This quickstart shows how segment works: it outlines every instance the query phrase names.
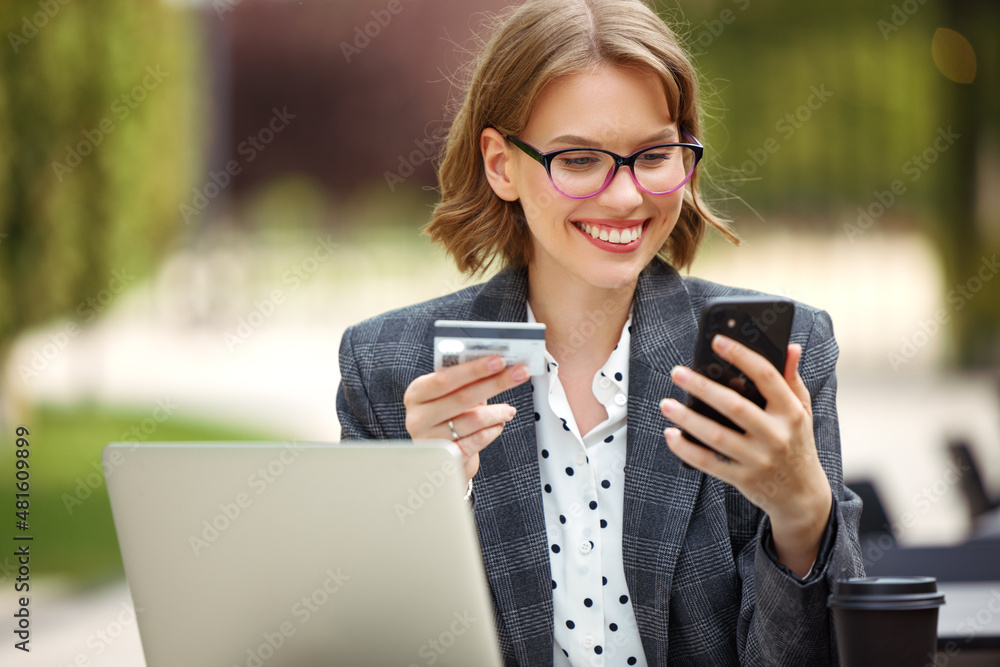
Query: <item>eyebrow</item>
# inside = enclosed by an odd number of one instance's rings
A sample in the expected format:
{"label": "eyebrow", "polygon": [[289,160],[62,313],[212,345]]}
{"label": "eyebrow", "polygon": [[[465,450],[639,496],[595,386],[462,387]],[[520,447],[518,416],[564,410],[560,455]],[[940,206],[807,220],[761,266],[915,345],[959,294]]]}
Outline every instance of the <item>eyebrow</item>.
{"label": "eyebrow", "polygon": [[[561,135],[548,142],[551,144],[564,144],[570,146],[586,146],[599,147],[597,141],[576,135]],[[678,138],[677,132],[671,128],[667,128],[648,137],[643,141],[637,143],[640,145],[647,145],[662,142],[668,143],[677,142]]]}

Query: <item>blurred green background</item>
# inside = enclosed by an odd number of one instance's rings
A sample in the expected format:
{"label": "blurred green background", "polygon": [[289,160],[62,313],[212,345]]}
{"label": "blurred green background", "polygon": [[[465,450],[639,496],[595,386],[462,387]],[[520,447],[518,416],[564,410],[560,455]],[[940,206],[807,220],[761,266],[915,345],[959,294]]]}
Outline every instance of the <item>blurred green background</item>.
{"label": "blurred green background", "polygon": [[[330,285],[343,285],[348,273],[366,278],[345,299],[346,323],[374,313],[361,310],[374,276],[407,275],[434,253],[418,233],[434,200],[432,159],[445,125],[450,76],[459,69],[481,11],[501,8],[504,2],[412,1],[384,22],[385,4],[344,0],[333,2],[171,2],[151,0],[18,0],[0,5],[0,358],[7,359],[20,336],[45,331],[42,343],[61,348],[104,322],[107,297],[148,289],[171,259],[219,251],[258,278],[254,286],[291,285],[278,262],[272,275],[257,254],[240,255],[245,244],[282,251],[287,236],[306,246],[330,233],[342,248],[369,248],[321,269]],[[998,51],[1000,12],[995,1],[798,3],[790,0],[685,1],[656,3],[682,34],[703,76],[709,196],[744,234],[813,235],[819,244],[901,232],[925,237],[938,255],[941,294],[977,275],[983,260],[1000,250]],[[0,386],[4,409],[0,453],[0,483],[11,474],[14,424],[25,423],[33,430],[33,515],[38,520],[39,570],[95,582],[121,572],[103,483],[78,511],[69,512],[62,499],[93,471],[103,445],[148,416],[148,406],[115,406],[113,401],[40,401],[32,390],[32,356],[37,344],[17,363],[7,362]],[[1000,283],[997,279],[951,314],[945,367],[996,372],[1000,359]],[[222,417],[215,420],[184,414],[156,431],[155,439],[180,440],[285,437],[286,433]],[[443,272],[425,293],[389,295],[401,303],[459,288],[460,278]],[[204,325],[233,293],[224,283],[190,317]],[[333,310],[318,299],[302,307],[313,312]],[[306,265],[292,250],[292,266]]]}

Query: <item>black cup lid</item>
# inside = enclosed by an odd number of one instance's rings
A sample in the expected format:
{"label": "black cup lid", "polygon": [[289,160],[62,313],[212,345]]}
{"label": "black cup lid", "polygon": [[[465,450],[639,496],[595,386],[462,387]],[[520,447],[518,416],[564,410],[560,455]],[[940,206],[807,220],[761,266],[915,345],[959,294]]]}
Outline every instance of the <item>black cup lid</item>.
{"label": "black cup lid", "polygon": [[837,593],[841,595],[887,595],[933,593],[937,593],[936,578],[932,577],[893,577],[874,577],[854,578],[836,581]]}
{"label": "black cup lid", "polygon": [[944,594],[937,591],[936,581],[935,577],[866,577],[838,580],[835,585],[835,592],[828,597],[828,606],[859,609],[878,609],[901,608],[914,609],[936,607],[944,604]]}

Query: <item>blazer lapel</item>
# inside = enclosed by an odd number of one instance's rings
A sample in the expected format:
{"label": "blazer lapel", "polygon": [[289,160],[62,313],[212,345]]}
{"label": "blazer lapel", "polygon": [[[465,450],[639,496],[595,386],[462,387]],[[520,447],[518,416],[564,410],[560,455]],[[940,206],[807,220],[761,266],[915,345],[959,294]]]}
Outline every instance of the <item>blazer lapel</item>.
{"label": "blazer lapel", "polygon": [[669,379],[669,370],[676,365],[690,365],[697,332],[697,323],[683,282],[675,270],[657,258],[640,276],[633,303],[632,332],[630,352],[628,420],[624,510],[623,555],[625,574],[646,656],[650,664],[666,664],[670,593],[676,562],[703,479],[702,472],[684,467],[666,445],[663,431],[669,424],[659,410],[659,401],[667,396],[683,401],[685,394]]}
{"label": "blazer lapel", "polygon": [[[512,639],[513,647],[504,647],[513,652],[520,665],[551,665],[553,645],[551,575],[541,493],[534,419],[533,385],[530,381],[497,396],[490,402],[511,404],[518,410],[514,420],[506,425],[500,437],[480,453],[480,468],[474,479],[474,509],[487,577],[494,595],[500,628]],[[473,320],[526,322],[527,272],[504,270],[486,284],[471,304],[469,318]]]}

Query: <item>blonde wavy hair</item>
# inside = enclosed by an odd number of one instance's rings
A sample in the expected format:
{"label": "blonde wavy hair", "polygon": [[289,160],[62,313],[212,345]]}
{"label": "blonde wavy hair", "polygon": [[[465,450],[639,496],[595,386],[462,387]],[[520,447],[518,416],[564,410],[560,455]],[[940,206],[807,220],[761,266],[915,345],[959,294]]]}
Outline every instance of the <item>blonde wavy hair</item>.
{"label": "blonde wavy hair", "polygon": [[[480,135],[485,128],[494,128],[504,135],[516,136],[525,128],[538,95],[545,85],[556,78],[593,70],[596,65],[607,64],[656,73],[663,83],[670,112],[680,130],[696,137],[701,133],[696,73],[671,29],[641,0],[528,0],[498,19],[491,36],[471,65],[471,75],[455,117],[449,129],[438,171],[441,197],[424,232],[451,255],[462,273],[477,274],[486,270],[498,256],[506,266],[523,267],[531,261],[532,241],[520,201],[508,202],[496,195],[488,183],[480,150]],[[679,269],[690,266],[709,226],[733,243],[740,242],[734,231],[703,202],[698,189],[698,169],[685,188],[679,221],[658,254]]]}

